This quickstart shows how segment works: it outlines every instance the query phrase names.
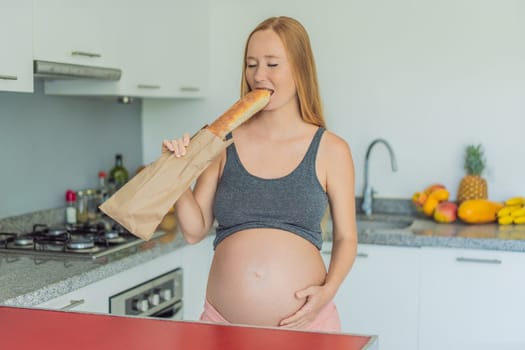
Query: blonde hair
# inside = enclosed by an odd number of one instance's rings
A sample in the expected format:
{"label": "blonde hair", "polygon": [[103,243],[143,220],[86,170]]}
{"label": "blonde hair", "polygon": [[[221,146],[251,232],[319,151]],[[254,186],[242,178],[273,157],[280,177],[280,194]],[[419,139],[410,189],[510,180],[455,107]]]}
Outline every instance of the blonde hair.
{"label": "blonde hair", "polygon": [[246,60],[248,44],[253,34],[258,31],[270,29],[274,31],[280,38],[286,51],[292,70],[292,75],[296,85],[298,99],[301,117],[305,122],[319,126],[326,127],[323,113],[316,72],[315,62],[308,35],[304,27],[296,20],[289,17],[282,16],[268,18],[262,22],[251,32],[246,41],[244,53],[241,86],[241,97],[250,91],[246,78]]}

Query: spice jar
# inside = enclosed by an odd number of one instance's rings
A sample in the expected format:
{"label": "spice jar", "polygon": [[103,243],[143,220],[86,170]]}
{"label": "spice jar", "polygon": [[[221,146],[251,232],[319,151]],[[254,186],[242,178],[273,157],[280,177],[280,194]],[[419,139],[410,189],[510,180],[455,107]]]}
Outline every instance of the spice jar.
{"label": "spice jar", "polygon": [[91,222],[96,220],[97,218],[97,199],[96,190],[94,189],[87,189],[85,191],[87,207],[87,220]]}
{"label": "spice jar", "polygon": [[77,212],[76,210],[77,216],[77,223],[82,224],[87,223],[88,221],[88,199],[85,191],[84,190],[80,190],[76,192],[77,196]]}
{"label": "spice jar", "polygon": [[72,190],[67,190],[66,193],[66,223],[69,224],[76,224],[77,222],[76,205],[76,193]]}

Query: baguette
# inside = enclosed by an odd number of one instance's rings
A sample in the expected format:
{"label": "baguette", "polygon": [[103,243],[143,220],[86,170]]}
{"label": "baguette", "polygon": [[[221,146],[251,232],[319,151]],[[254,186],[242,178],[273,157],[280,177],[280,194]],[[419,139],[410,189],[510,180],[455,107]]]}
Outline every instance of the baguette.
{"label": "baguette", "polygon": [[224,139],[226,135],[265,107],[268,103],[272,92],[270,90],[262,89],[256,89],[249,92],[233,105],[223,114],[207,127],[208,130],[219,138]]}

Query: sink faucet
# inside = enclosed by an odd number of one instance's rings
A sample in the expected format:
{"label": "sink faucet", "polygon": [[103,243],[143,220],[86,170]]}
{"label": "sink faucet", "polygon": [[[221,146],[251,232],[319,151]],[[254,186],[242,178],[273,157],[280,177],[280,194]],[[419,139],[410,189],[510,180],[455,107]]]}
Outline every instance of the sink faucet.
{"label": "sink faucet", "polygon": [[364,177],[364,185],[362,206],[361,207],[364,213],[369,217],[372,213],[372,204],[373,196],[375,192],[369,182],[369,160],[371,151],[374,146],[378,143],[383,143],[387,147],[390,156],[391,164],[392,171],[397,171],[397,163],[395,155],[392,148],[388,142],[383,139],[379,138],[372,141],[367,150],[365,158]]}

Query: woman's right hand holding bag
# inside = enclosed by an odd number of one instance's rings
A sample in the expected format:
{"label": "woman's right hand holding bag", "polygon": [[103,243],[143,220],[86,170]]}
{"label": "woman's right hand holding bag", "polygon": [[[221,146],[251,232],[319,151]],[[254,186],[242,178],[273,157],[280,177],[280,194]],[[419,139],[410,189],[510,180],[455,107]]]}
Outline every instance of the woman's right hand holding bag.
{"label": "woman's right hand holding bag", "polygon": [[190,142],[190,137],[188,133],[184,133],[182,137],[177,139],[169,140],[164,140],[162,144],[162,153],[166,152],[170,152],[174,153],[176,157],[181,157],[185,155],[186,155],[186,149],[188,146]]}

